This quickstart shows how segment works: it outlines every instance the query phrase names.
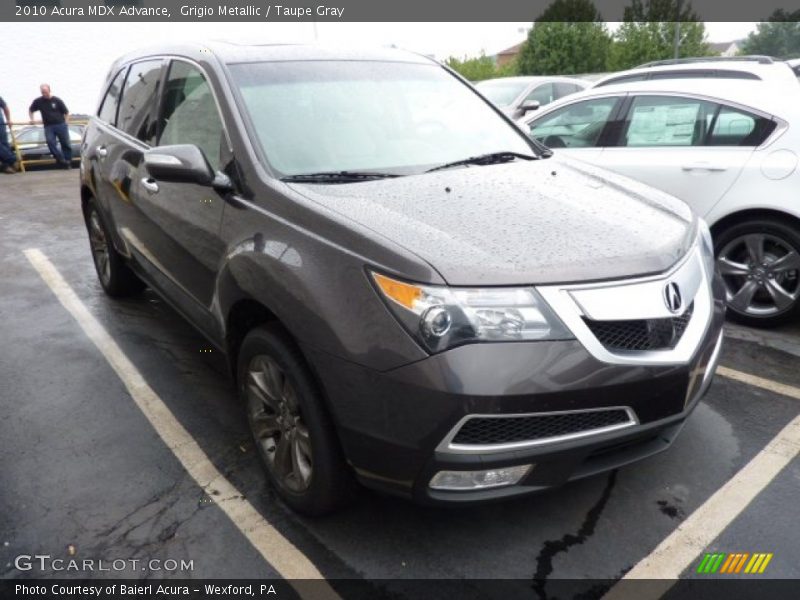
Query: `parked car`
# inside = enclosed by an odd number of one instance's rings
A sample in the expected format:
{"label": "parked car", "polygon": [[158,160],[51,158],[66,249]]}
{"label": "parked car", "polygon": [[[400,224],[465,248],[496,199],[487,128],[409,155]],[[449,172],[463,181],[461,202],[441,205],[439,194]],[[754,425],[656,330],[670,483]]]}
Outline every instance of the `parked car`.
{"label": "parked car", "polygon": [[[43,125],[32,125],[24,127],[14,134],[14,138],[19,149],[21,157],[23,161],[43,160],[51,160],[52,158],[46,142]],[[73,124],[69,124],[69,133],[72,150],[73,162],[80,161],[80,145],[85,125]]]}
{"label": "parked car", "polygon": [[534,493],[666,450],[709,385],[719,356],[724,308],[722,283],[715,275],[708,228],[682,202],[639,183],[551,154],[501,117],[485,98],[444,66],[417,55],[389,49],[353,52],[310,46],[246,46],[211,43],[130,54],[116,62],[83,144],[81,196],[92,256],[102,288],[112,297],[134,294],[149,284],[226,355],[269,479],[284,501],[298,511],[316,515],[334,509],[350,495],[352,477],[368,486],[422,502],[460,504]]}
{"label": "parked car", "polygon": [[707,57],[672,59],[651,62],[629,70],[611,74],[600,79],[590,86],[596,88],[610,85],[648,81],[683,79],[711,79],[761,81],[776,85],[797,85],[797,71],[792,61],[784,61],[765,56],[737,56],[733,57]]}
{"label": "parked car", "polygon": [[682,79],[623,83],[593,88],[521,121],[534,138],[564,154],[642,181],[683,199],[711,225],[717,251],[717,265],[725,282],[730,317],[754,326],[771,326],[796,316],[800,297],[800,173],[797,168],[800,140],[796,124],[800,121],[800,88],[793,76],[787,84],[774,84],[753,80]]}
{"label": "parked car", "polygon": [[547,104],[565,96],[582,90],[588,87],[588,82],[576,78],[558,77],[545,77],[534,76],[530,77],[512,77],[492,79],[479,82],[476,86],[480,92],[509,116],[516,119]]}

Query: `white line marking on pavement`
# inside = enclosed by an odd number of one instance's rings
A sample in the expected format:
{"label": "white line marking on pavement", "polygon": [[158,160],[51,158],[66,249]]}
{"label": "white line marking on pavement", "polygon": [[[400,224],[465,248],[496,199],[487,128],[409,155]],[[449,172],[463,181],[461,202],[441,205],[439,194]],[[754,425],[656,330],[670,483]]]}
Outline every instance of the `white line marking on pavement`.
{"label": "white line marking on pavement", "polygon": [[727,378],[756,387],[759,387],[772,392],[799,400],[800,400],[800,388],[795,387],[777,382],[722,366],[717,368],[717,374],[721,375]]}
{"label": "white line marking on pavement", "polygon": [[[800,415],[787,425],[749,462],[686,519],[646,557],[633,567],[623,578],[630,580],[650,580],[646,586],[635,588],[638,600],[650,598],[659,598],[675,584],[677,579],[696,559],[731,523],[778,474],[787,465],[800,454]],[[791,386],[724,367],[718,367],[717,374],[737,381],[796,399],[800,399],[800,388]],[[617,584],[604,596],[602,600],[619,600],[629,597],[624,584]]]}
{"label": "white line marking on pavement", "polygon": [[[323,579],[322,575],[307,557],[265,520],[262,516],[216,468],[205,453],[155,392],[105,329],[86,307],[47,257],[38,249],[23,250],[26,257],[66,310],[70,313],[120,378],[134,401],[167,446],[171,450],[194,480],[227,515],[234,524],[271,566],[285,579]],[[315,598],[339,598],[327,583],[290,582],[300,592],[313,590]]]}

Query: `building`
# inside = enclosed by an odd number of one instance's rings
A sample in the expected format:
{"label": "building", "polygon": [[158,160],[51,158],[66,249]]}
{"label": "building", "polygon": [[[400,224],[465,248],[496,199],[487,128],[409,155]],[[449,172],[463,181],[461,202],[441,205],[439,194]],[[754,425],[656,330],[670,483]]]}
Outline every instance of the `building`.
{"label": "building", "polygon": [[740,51],[741,46],[744,40],[737,40],[729,42],[724,42],[710,43],[709,46],[712,52],[719,55],[719,56],[726,57],[736,56]]}
{"label": "building", "polygon": [[515,59],[520,53],[525,42],[524,41],[499,52],[495,56],[495,63],[498,68],[503,67]]}

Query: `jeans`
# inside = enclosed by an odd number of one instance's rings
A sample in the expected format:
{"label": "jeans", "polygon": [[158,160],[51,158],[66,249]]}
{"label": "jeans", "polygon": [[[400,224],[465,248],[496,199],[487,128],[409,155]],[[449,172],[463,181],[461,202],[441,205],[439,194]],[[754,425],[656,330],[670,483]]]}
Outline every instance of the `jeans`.
{"label": "jeans", "polygon": [[[65,122],[60,124],[46,125],[44,127],[45,138],[50,152],[58,163],[65,163],[69,164],[72,158],[72,150],[69,135],[68,125]],[[61,149],[56,143],[56,139],[60,143]]]}
{"label": "jeans", "polygon": [[16,163],[16,155],[9,145],[8,140],[5,122],[0,122],[0,163],[9,166]]}

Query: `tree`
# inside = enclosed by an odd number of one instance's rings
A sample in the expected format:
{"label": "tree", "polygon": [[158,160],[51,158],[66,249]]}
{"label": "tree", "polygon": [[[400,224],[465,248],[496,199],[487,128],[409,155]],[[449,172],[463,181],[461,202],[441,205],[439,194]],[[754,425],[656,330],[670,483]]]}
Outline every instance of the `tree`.
{"label": "tree", "polygon": [[615,34],[615,41],[609,54],[608,70],[625,70],[650,61],[673,58],[676,17],[680,22],[679,57],[707,56],[713,54],[706,41],[705,26],[699,21],[689,2],[683,2],[678,16],[678,5],[676,0],[634,0],[624,10],[623,22]]}
{"label": "tree", "polygon": [[607,56],[611,42],[611,37],[597,10],[591,0],[554,0],[537,19],[532,28],[518,58],[518,70],[520,74],[573,74],[599,72],[605,70]]}
{"label": "tree", "polygon": [[741,49],[743,54],[760,54],[786,58],[797,57],[800,53],[800,10],[790,13],[778,8],[769,18],[767,22],[757,24],[757,31],[749,34]]}
{"label": "tree", "polygon": [[483,53],[479,57],[471,58],[465,57],[461,59],[452,56],[445,61],[447,65],[468,80],[474,82],[494,78],[497,74],[494,60]]}

